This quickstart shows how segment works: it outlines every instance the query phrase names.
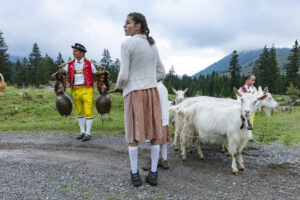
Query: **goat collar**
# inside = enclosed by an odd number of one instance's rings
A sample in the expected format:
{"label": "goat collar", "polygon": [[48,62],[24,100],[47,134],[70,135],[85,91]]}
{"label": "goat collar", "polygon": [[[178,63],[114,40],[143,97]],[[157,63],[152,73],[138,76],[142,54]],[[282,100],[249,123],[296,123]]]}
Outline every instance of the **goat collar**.
{"label": "goat collar", "polygon": [[241,114],[240,118],[241,116],[242,126],[241,124],[240,129],[243,129],[245,124],[245,119]]}

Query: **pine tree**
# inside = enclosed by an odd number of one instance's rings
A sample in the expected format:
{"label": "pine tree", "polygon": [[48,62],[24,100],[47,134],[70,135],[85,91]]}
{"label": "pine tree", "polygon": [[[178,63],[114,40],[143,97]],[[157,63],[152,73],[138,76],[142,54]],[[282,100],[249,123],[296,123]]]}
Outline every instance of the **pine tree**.
{"label": "pine tree", "polygon": [[173,65],[172,65],[170,69],[165,78],[164,83],[164,84],[168,90],[169,93],[173,93],[172,88],[174,87],[175,77],[175,69]]}
{"label": "pine tree", "polygon": [[38,83],[36,83],[36,80],[39,79],[35,77],[37,76],[40,76],[40,74],[36,72],[39,62],[42,60],[41,53],[37,44],[38,43],[34,43],[32,51],[29,56],[29,67],[30,65],[29,72],[29,83],[33,85],[38,85]]}
{"label": "pine tree", "polygon": [[265,85],[268,86],[270,92],[271,91],[272,93],[276,93],[278,92],[277,90],[276,83],[278,80],[279,74],[279,70],[277,61],[276,57],[276,49],[273,45],[272,47],[269,51],[269,55],[267,69],[267,76],[265,77],[265,81],[269,84]]}
{"label": "pine tree", "polygon": [[229,70],[231,77],[231,82],[230,86],[231,88],[235,87],[239,87],[240,83],[240,66],[238,62],[238,55],[236,50],[234,50],[232,54],[232,57],[230,61],[230,66]]}
{"label": "pine tree", "polygon": [[6,81],[11,81],[13,77],[13,72],[11,67],[11,63],[9,61],[9,55],[7,53],[8,48],[2,35],[3,34],[0,30],[0,72],[4,77]]}
{"label": "pine tree", "polygon": [[173,65],[172,65],[168,73],[168,75],[174,76],[175,74],[175,69]]}
{"label": "pine tree", "polygon": [[51,79],[51,74],[53,74],[56,70],[57,72],[57,67],[52,59],[46,53],[45,57],[40,60],[36,68],[36,72],[37,76],[35,78],[35,84],[39,86],[40,85],[44,85],[48,84]]}
{"label": "pine tree", "polygon": [[30,78],[31,76],[30,71],[31,73],[31,67],[29,65],[29,60],[28,62],[27,58],[24,57],[21,64],[22,64],[23,68],[24,68],[23,85],[26,87],[30,85],[31,83]]}
{"label": "pine tree", "polygon": [[55,62],[55,66],[56,64],[57,66],[63,64],[64,62],[64,60],[61,53],[59,52],[58,56]]}
{"label": "pine tree", "polygon": [[59,51],[59,53],[55,62],[54,63],[53,67],[51,69],[52,74],[53,73],[57,71],[59,67],[59,65],[60,65],[66,62],[64,60],[61,53]]}
{"label": "pine tree", "polygon": [[120,68],[120,64],[121,64],[119,59],[117,58],[113,63],[111,66],[110,73],[110,80],[114,83],[116,83],[118,75]]}
{"label": "pine tree", "polygon": [[277,95],[278,94],[284,94],[286,89],[286,78],[284,74],[280,74],[279,72],[278,78],[276,82]]}
{"label": "pine tree", "polygon": [[261,78],[260,75],[259,60],[258,58],[254,63],[254,66],[252,70],[252,74],[254,74],[256,78],[255,85],[257,88],[260,84],[261,86],[260,82]]}
{"label": "pine tree", "polygon": [[106,69],[107,70],[111,71],[109,70],[111,70],[110,67],[112,63],[112,60],[108,49],[104,49],[104,52],[103,50],[101,61],[100,60],[102,67],[103,65]]}
{"label": "pine tree", "polygon": [[26,78],[25,68],[23,64],[24,63],[22,63],[18,60],[17,59],[16,66],[16,71],[14,81],[17,87],[21,87],[25,85],[24,79],[25,80]]}
{"label": "pine tree", "polygon": [[261,54],[257,64],[257,71],[255,75],[257,76],[258,82],[260,86],[264,87],[268,86],[268,78],[270,71],[268,66],[270,62],[269,61],[269,52],[267,47],[265,46],[262,53]]}
{"label": "pine tree", "polygon": [[286,69],[286,75],[287,83],[288,87],[291,83],[295,86],[298,86],[300,89],[299,76],[298,71],[299,71],[300,53],[297,39],[295,42],[295,44],[291,50],[288,57],[288,63]]}

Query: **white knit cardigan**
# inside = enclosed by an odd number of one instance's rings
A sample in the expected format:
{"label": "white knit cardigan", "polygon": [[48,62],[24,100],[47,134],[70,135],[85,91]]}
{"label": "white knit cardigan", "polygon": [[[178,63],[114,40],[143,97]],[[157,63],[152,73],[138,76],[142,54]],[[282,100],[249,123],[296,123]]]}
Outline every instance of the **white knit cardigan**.
{"label": "white knit cardigan", "polygon": [[146,38],[146,35],[135,35],[130,38],[124,41],[121,46],[121,63],[120,70],[117,81],[116,88],[123,89],[123,96],[125,96],[132,91],[136,90],[140,90],[152,88],[157,87],[157,81],[164,78],[166,74],[164,67],[160,59],[158,51],[156,46],[154,45],[151,46]]}

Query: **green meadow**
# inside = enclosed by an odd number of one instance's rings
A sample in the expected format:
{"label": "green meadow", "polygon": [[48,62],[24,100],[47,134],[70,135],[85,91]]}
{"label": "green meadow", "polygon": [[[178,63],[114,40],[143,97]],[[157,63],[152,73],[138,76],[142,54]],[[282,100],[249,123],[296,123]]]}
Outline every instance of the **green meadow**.
{"label": "green meadow", "polygon": [[[33,88],[22,88],[20,89],[10,86],[6,88],[4,96],[0,97],[0,132],[15,133],[54,133],[77,134],[79,130],[77,120],[75,107],[73,106],[72,114],[67,117],[60,116],[56,109],[55,104],[56,96],[52,90],[39,89]],[[272,116],[270,118],[263,112],[256,113],[253,132],[255,140],[258,142],[269,144],[277,139],[286,145],[297,147],[299,146],[300,140],[300,107],[295,107],[291,113],[281,112],[280,106],[278,109],[274,111]],[[112,102],[112,106],[110,114],[103,115],[102,118],[98,113],[95,106],[93,108],[94,121],[92,130],[92,134],[124,134],[123,99],[122,95],[115,93],[109,95]],[[98,93],[95,89],[94,94],[94,101],[98,95]],[[175,98],[174,95],[169,95],[169,98]],[[25,96],[19,94],[24,92]],[[66,93],[70,93],[68,89]],[[288,97],[282,96],[286,99]]]}
{"label": "green meadow", "polygon": [[[52,90],[38,89],[33,88],[19,89],[10,86],[6,88],[4,96],[0,97],[0,132],[40,133],[77,133],[79,130],[75,106],[73,105],[72,113],[70,116],[66,117],[61,116],[56,109],[55,100],[56,102],[56,96]],[[124,134],[123,100],[122,96],[119,94],[110,94],[112,105],[111,111],[109,114],[103,115],[103,123],[101,117],[98,113],[95,106],[93,108],[93,113],[94,121],[92,129],[92,134]],[[99,93],[95,90],[94,90],[94,102]],[[27,96],[20,96],[19,93],[25,93]],[[68,95],[71,90],[67,90]]]}

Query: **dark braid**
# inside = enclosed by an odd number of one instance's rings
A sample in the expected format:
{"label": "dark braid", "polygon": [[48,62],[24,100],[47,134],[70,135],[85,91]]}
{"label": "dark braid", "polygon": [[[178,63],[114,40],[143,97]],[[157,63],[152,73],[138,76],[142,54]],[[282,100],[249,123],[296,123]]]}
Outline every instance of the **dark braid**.
{"label": "dark braid", "polygon": [[144,15],[140,13],[133,12],[133,13],[128,14],[128,16],[131,16],[133,21],[136,23],[134,24],[136,24],[140,23],[141,27],[141,32],[142,34],[146,34],[147,38],[148,41],[150,45],[156,44],[155,43],[154,39],[150,36],[149,37],[150,31],[148,27],[146,19]]}

